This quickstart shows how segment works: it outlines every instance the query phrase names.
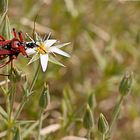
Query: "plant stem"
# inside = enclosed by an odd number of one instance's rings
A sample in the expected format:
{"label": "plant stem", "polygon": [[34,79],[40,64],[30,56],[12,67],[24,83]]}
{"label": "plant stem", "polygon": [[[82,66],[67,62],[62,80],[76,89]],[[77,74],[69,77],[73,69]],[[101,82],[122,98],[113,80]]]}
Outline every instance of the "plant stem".
{"label": "plant stem", "polygon": [[[10,100],[9,88],[8,84],[8,80],[9,80],[7,76],[6,77],[6,83],[5,88],[7,93],[6,98],[6,103],[8,118],[8,124],[9,122],[8,127],[10,127],[11,123],[11,113]],[[7,140],[11,140],[12,137],[10,128],[8,128],[7,135]],[[6,67],[6,71],[8,74],[8,64]]]}
{"label": "plant stem", "polygon": [[35,84],[39,74],[40,64],[38,64],[38,66],[33,79],[30,87],[29,92],[33,92],[32,91]]}
{"label": "plant stem", "polygon": [[[8,77],[6,75],[6,78],[5,82],[6,80],[5,89],[7,93],[6,102],[7,112],[9,115],[10,111],[10,106],[9,95],[8,91],[9,93],[8,88]],[[8,74],[8,64],[6,67],[6,71]]]}
{"label": "plant stem", "polygon": [[25,104],[25,97],[23,97],[23,98],[18,109],[18,110],[15,115],[14,119],[15,121],[18,117],[23,108]]}
{"label": "plant stem", "polygon": [[102,140],[105,140],[105,134],[102,134]]}
{"label": "plant stem", "polygon": [[[27,100],[27,98],[30,98],[28,97],[30,96],[26,97],[26,95],[24,95],[18,109],[16,113],[14,119],[15,117],[15,121],[17,119],[23,108]],[[36,70],[35,74],[30,87],[29,90],[29,94],[30,95],[32,91],[37,80],[39,74],[40,64],[38,64],[38,66]]]}
{"label": "plant stem", "polygon": [[112,120],[110,126],[110,131],[111,131],[114,124],[119,114],[119,113],[121,106],[121,105],[123,101],[124,96],[122,95],[119,100],[115,107],[115,109]]}
{"label": "plant stem", "polygon": [[91,140],[91,129],[88,129],[87,138],[87,140]]}
{"label": "plant stem", "polygon": [[[11,133],[12,123],[13,123],[13,120],[12,120],[13,104],[14,104],[14,100],[15,100],[15,92],[14,91],[11,91],[11,93],[8,93],[7,97],[8,99],[7,99],[8,104],[7,104],[8,105],[8,131],[7,131],[7,140],[11,140],[12,139],[12,132]],[[13,85],[14,86],[15,84]],[[13,89],[12,89],[13,90]]]}
{"label": "plant stem", "polygon": [[38,137],[37,135],[38,139],[39,140],[41,140],[40,132],[42,127],[43,114],[43,108],[41,108],[39,119],[39,123],[38,132]]}
{"label": "plant stem", "polygon": [[12,84],[11,98],[10,103],[10,110],[9,119],[11,120],[13,109],[13,107],[15,99],[15,93],[16,83]]}

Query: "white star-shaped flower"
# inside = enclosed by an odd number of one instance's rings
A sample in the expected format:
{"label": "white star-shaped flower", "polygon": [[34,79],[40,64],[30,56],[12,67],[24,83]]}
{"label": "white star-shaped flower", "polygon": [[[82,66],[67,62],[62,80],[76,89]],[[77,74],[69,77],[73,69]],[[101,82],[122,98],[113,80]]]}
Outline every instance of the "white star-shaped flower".
{"label": "white star-shaped flower", "polygon": [[44,41],[40,41],[36,42],[37,46],[38,47],[32,48],[28,48],[26,51],[27,54],[30,55],[34,54],[34,55],[31,60],[30,60],[28,64],[29,64],[39,59],[40,57],[40,61],[43,72],[45,72],[47,68],[48,64],[48,61],[50,61],[54,63],[58,64],[62,66],[64,66],[64,65],[57,61],[51,54],[58,54],[66,57],[70,57],[70,55],[69,54],[65,52],[60,49],[61,48],[71,43],[66,43],[57,45],[53,45],[58,41],[54,39],[48,39]]}

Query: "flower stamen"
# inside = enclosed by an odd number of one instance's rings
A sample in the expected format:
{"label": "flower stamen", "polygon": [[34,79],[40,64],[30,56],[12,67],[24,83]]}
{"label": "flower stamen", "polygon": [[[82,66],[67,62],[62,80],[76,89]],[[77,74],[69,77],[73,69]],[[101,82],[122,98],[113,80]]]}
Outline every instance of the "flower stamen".
{"label": "flower stamen", "polygon": [[37,47],[37,51],[42,54],[46,54],[48,52],[46,48],[45,49],[45,45],[46,44],[42,43],[38,46],[40,47]]}

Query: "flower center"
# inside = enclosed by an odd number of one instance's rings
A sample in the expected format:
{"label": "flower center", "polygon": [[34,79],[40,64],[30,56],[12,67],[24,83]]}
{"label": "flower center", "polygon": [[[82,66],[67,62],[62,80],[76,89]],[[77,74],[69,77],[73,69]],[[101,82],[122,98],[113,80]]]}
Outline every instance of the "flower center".
{"label": "flower center", "polygon": [[39,47],[37,47],[37,51],[42,54],[46,54],[48,52],[44,44],[45,43],[40,43]]}

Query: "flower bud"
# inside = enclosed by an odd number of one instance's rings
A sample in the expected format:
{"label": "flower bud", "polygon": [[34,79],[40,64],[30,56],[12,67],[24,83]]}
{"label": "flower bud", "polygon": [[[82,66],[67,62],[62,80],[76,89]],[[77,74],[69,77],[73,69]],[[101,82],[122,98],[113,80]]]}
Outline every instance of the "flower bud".
{"label": "flower bud", "polygon": [[88,104],[87,105],[86,110],[84,115],[83,122],[83,126],[87,129],[91,129],[93,127],[94,121],[92,112]]}
{"label": "flower bud", "polygon": [[50,102],[50,97],[48,85],[47,86],[45,83],[44,88],[40,97],[39,104],[40,107],[42,108],[46,108],[47,106]]}
{"label": "flower bud", "polygon": [[102,134],[106,134],[108,132],[109,128],[108,122],[107,121],[103,114],[101,113],[99,117],[98,124],[98,129]]}
{"label": "flower bud", "polygon": [[127,72],[122,79],[122,80],[119,87],[120,94],[122,94],[124,96],[128,94],[130,92],[132,83],[132,73],[129,73]]}
{"label": "flower bud", "polygon": [[95,94],[92,92],[91,92],[88,97],[88,103],[91,109],[94,109],[96,106],[96,101]]}

